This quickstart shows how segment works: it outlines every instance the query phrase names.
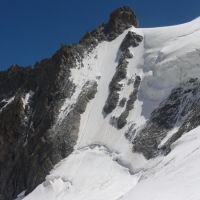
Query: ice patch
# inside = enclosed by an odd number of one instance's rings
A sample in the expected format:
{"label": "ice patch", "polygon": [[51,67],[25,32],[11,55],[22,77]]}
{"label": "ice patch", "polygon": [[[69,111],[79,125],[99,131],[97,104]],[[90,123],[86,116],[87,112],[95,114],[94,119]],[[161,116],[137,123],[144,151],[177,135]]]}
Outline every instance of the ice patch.
{"label": "ice patch", "polygon": [[29,91],[29,92],[25,94],[25,95],[22,99],[23,105],[24,110],[25,109],[29,102],[29,100],[33,95],[34,93],[31,91]]}
{"label": "ice patch", "polygon": [[8,106],[15,98],[15,96],[12,97],[7,100],[5,99],[1,101],[5,103],[5,104],[0,110],[0,112]]}

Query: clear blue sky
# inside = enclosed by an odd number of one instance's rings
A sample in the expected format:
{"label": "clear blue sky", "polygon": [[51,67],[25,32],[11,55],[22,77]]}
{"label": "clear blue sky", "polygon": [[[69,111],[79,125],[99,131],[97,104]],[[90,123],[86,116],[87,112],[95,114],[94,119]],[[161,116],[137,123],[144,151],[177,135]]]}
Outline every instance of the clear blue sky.
{"label": "clear blue sky", "polygon": [[68,44],[77,42],[84,33],[94,28],[108,19],[108,16],[113,9],[123,5],[128,5],[134,9],[142,27],[147,27],[162,26],[181,23],[191,20],[200,15],[200,0],[0,0],[0,69],[8,68],[12,64],[18,64],[26,66],[31,65],[43,58],[50,57],[59,47],[62,42]]}

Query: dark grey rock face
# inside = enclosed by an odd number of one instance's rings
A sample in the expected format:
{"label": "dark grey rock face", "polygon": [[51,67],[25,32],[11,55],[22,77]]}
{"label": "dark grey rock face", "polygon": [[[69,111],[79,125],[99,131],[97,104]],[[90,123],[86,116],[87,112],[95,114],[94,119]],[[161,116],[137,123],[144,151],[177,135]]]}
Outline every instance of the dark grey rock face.
{"label": "dark grey rock face", "polygon": [[143,38],[142,36],[137,34],[134,32],[129,31],[126,36],[122,42],[121,46],[120,44],[120,49],[123,53],[125,51],[130,47],[134,47],[132,48],[139,46],[140,43],[142,42]]}
{"label": "dark grey rock face", "polygon": [[[116,71],[109,85],[109,95],[106,101],[103,111],[104,116],[106,116],[112,112],[117,106],[119,99],[119,93],[118,93],[122,88],[122,84],[119,82],[126,78],[127,72],[127,67],[129,62],[127,60],[128,58],[132,58],[131,51],[130,53],[129,47],[135,47],[139,46],[140,42],[142,42],[143,38],[142,36],[135,34],[137,33],[128,32],[121,44],[120,47],[119,54],[118,52],[119,56],[118,66],[116,67]],[[126,118],[127,118],[129,112],[127,111],[122,114],[121,118],[125,119]],[[123,125],[121,124],[118,126],[122,128],[125,125],[123,121]],[[137,91],[135,90],[132,95],[134,95],[136,96]],[[138,78],[136,78],[136,82],[138,82]],[[139,86],[138,84],[137,88]]]}
{"label": "dark grey rock face", "polygon": [[113,111],[116,107],[118,103],[119,99],[119,95],[118,91],[120,91],[122,87],[122,83],[121,85],[120,81],[126,78],[126,71],[128,63],[126,60],[122,60],[124,61],[119,62],[119,64],[116,69],[116,71],[109,85],[109,90],[110,92],[105,105],[103,109],[103,111],[105,114],[105,116]]}
{"label": "dark grey rock face", "polygon": [[104,31],[107,36],[108,40],[112,40],[116,38],[116,36],[122,33],[123,31],[132,26],[139,27],[138,22],[134,13],[128,6],[125,6],[118,9],[117,9],[111,13],[109,21],[104,27]]}
{"label": "dark grey rock face", "polygon": [[[78,45],[72,46],[63,46],[52,58],[44,60],[39,63],[32,69],[22,68],[18,66],[14,66],[6,72],[2,72],[0,76],[1,93],[0,94],[0,102],[15,95],[15,100],[0,111],[0,150],[0,180],[2,184],[0,186],[0,193],[4,199],[11,199],[24,190],[28,193],[34,189],[38,184],[42,182],[47,174],[58,161],[67,156],[72,152],[78,136],[80,118],[80,114],[83,113],[89,100],[93,98],[96,92],[97,83],[88,83],[82,90],[82,92],[78,98],[76,103],[71,111],[62,122],[61,126],[54,127],[59,113],[59,109],[65,99],[71,97],[76,86],[70,80],[70,69],[76,67],[75,63],[83,58],[83,53],[88,48]],[[22,98],[30,91],[34,94],[29,100],[28,108],[23,107]]]}
{"label": "dark grey rock face", "polygon": [[93,47],[95,46],[99,43],[97,42],[106,41],[110,41],[114,39],[124,32],[123,31],[131,27],[132,26],[138,27],[138,22],[136,17],[134,13],[129,7],[125,6],[115,10],[112,12],[108,21],[106,24],[103,24],[93,31],[92,32],[88,32],[80,41],[80,44],[85,44],[83,45]]}
{"label": "dark grey rock face", "polygon": [[[133,12],[127,6],[113,11],[107,24],[102,25],[82,38],[79,44],[68,46],[63,46],[49,59],[45,59],[38,63],[32,68],[24,68],[16,65],[4,72],[0,72],[0,184],[0,198],[4,200],[10,200],[16,197],[17,194],[24,190],[28,193],[44,180],[45,177],[55,164],[72,152],[78,136],[80,121],[80,114],[84,112],[89,101],[94,97],[97,90],[97,82],[87,82],[80,93],[76,102],[70,111],[58,125],[57,120],[62,105],[66,98],[70,98],[77,87],[70,80],[70,69],[76,67],[76,62],[82,62],[84,52],[90,52],[100,41],[109,41],[115,38],[126,29],[133,25],[137,26],[137,21]],[[28,92],[32,93],[27,106],[24,108],[22,99]],[[14,96],[14,100],[7,105],[7,101]]]}
{"label": "dark grey rock face", "polygon": [[[196,127],[200,124],[199,118],[200,100],[200,83],[198,79],[191,79],[183,84],[178,88],[173,89],[170,94],[168,98],[161,103],[159,107],[153,111],[149,120],[146,124],[144,128],[137,134],[133,141],[133,149],[134,151],[143,153],[146,158],[149,159],[156,156],[161,153],[166,154],[170,152],[170,146],[179,138],[186,132]],[[172,129],[176,125],[180,126],[179,130],[162,146],[160,148],[159,145],[164,137],[167,135],[168,131]]]}
{"label": "dark grey rock face", "polygon": [[127,101],[125,97],[121,99],[119,103],[120,108],[121,107],[124,107],[126,103],[126,101]]}
{"label": "dark grey rock face", "polygon": [[136,76],[135,78],[134,87],[133,91],[131,93],[127,102],[125,110],[124,110],[117,120],[117,128],[120,129],[124,127],[126,125],[127,121],[128,120],[126,120],[129,114],[130,110],[132,110],[134,108],[134,104],[137,98],[138,91],[141,80],[140,76]]}
{"label": "dark grey rock face", "polygon": [[189,98],[185,97],[185,102],[187,102],[187,103],[182,109],[181,116],[184,116],[184,119],[178,131],[168,139],[166,143],[161,147],[160,148],[161,152],[166,153],[170,152],[171,148],[171,145],[177,140],[185,133],[188,132],[193,129],[200,125],[200,84],[199,79],[195,78],[197,79],[190,79],[188,83],[191,86],[184,90],[184,96],[189,96],[187,97]]}
{"label": "dark grey rock face", "polygon": [[[70,72],[70,68],[74,67],[74,57],[68,57],[71,52],[67,50],[60,49],[51,59],[41,61],[34,69],[28,69],[15,66],[10,69],[6,72],[2,72],[0,82],[4,87],[1,92],[1,100],[15,96],[14,100],[0,111],[0,150],[0,182],[2,183],[0,186],[0,194],[6,199],[11,199],[23,190],[31,191],[34,187],[43,181],[48,172],[64,155],[68,155],[73,149],[73,145],[69,146],[65,153],[60,147],[70,142],[71,134],[67,133],[58,134],[56,138],[51,135],[53,135],[51,129],[55,121],[62,100],[70,96],[70,94],[74,86],[69,80]],[[31,90],[34,95],[29,100],[28,107],[24,108],[23,105],[22,99],[26,93],[30,92]],[[63,143],[63,135],[67,138],[67,142]],[[80,57],[79,52],[77,52],[75,56]],[[64,61],[67,57],[69,61]]]}

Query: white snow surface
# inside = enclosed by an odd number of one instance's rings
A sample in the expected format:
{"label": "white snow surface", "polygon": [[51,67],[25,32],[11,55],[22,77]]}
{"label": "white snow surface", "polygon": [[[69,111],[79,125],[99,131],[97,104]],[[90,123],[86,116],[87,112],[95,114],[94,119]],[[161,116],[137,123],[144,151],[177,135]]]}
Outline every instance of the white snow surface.
{"label": "white snow surface", "polygon": [[174,142],[172,152],[165,157],[159,158],[160,160],[154,167],[145,169],[141,178],[137,185],[129,192],[125,195],[119,200],[131,200],[133,199],[142,200],[146,199],[151,200],[200,200],[200,194],[199,190],[200,186],[200,133],[200,126],[185,135],[175,143]]}
{"label": "white snow surface", "polygon": [[15,98],[15,96],[12,97],[8,99],[4,99],[0,102],[6,103],[5,104],[0,110],[0,112],[6,108]]}
{"label": "white snow surface", "polygon": [[30,99],[33,95],[34,93],[32,91],[28,91],[30,92],[26,93],[22,99],[23,105],[24,110],[28,104]]}
{"label": "white snow surface", "polygon": [[118,155],[111,153],[104,147],[95,146],[91,148],[87,147],[86,148],[74,151],[69,157],[61,161],[52,171],[50,175],[46,177],[46,181],[42,184],[38,186],[34,192],[24,199],[27,200],[56,200],[54,199],[65,200],[67,199],[72,200],[80,200],[84,199],[91,200],[103,200],[107,199],[111,200],[115,200],[135,186],[140,176],[135,175],[131,175],[128,169],[119,165],[116,161]]}
{"label": "white snow surface", "polygon": [[[82,64],[77,62],[77,68],[71,70],[71,79],[77,87],[71,99],[66,99],[61,108],[58,122],[62,121],[69,112],[73,104],[80,93],[82,88],[87,81],[97,81],[98,85],[97,92],[94,99],[89,102],[85,112],[81,115],[81,119],[78,140],[73,153],[57,165],[46,178],[45,182],[37,187],[31,194],[24,198],[26,200],[61,200],[65,199],[74,200],[130,200],[134,199],[165,200],[199,200],[200,174],[200,129],[199,127],[186,134],[175,143],[171,153],[165,157],[157,157],[156,159],[146,160],[143,155],[132,152],[132,144],[123,136],[134,122],[136,130],[140,130],[148,119],[151,113],[169,94],[174,87],[177,87],[186,80],[200,76],[200,17],[191,22],[180,25],[167,27],[137,29],[133,27],[126,31],[113,41],[100,43],[90,54],[85,56]],[[130,78],[134,79],[135,74],[140,75],[142,79],[137,100],[134,105],[134,109],[130,111],[127,125],[119,131],[109,123],[111,117],[120,115],[124,109],[118,106],[111,114],[104,118],[102,114],[102,110],[108,96],[109,92],[108,86],[116,70],[120,45],[125,36],[128,31],[133,31],[145,37],[143,41],[137,48],[129,48],[134,57],[128,60],[127,78],[122,81],[123,87],[119,94],[121,99],[124,97],[128,98],[133,88],[128,82]],[[163,144],[177,130],[177,126],[175,129],[170,131],[163,141]]]}
{"label": "white snow surface", "polygon": [[138,173],[131,175],[128,169],[119,165],[116,161],[119,155],[117,154],[111,153],[104,147],[97,147],[91,148],[87,147],[81,150],[77,150],[67,158],[60,162],[51,172],[44,183],[38,186],[31,194],[24,198],[24,200],[86,200],[133,200],[131,199],[143,200],[147,199],[152,200],[200,200],[200,194],[199,190],[200,182],[200,166],[200,127],[198,127],[186,134],[173,145],[172,152],[165,157],[159,157],[156,159],[150,160],[145,166],[145,168],[141,168]]}

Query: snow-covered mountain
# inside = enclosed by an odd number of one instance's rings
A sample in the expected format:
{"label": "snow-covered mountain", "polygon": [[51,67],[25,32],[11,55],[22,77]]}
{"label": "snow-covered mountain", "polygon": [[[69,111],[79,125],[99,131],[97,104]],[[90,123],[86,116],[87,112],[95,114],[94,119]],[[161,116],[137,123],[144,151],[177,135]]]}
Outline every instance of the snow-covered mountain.
{"label": "snow-covered mountain", "polygon": [[79,44],[71,46],[63,46],[52,58],[41,61],[32,69],[26,69],[16,66],[0,74],[0,139],[0,180],[2,184],[0,188],[0,199],[12,199],[19,194],[17,199],[32,200],[129,200],[133,199],[166,200],[199,200],[200,174],[200,78],[200,17],[188,23],[175,26],[154,28],[138,28],[138,22],[132,10],[127,7],[122,7],[112,13],[107,24],[102,25],[82,38]]}

